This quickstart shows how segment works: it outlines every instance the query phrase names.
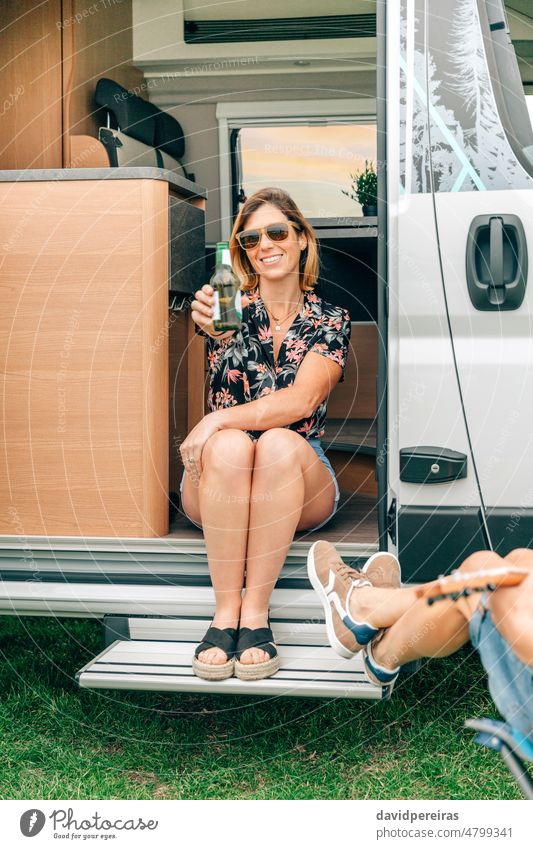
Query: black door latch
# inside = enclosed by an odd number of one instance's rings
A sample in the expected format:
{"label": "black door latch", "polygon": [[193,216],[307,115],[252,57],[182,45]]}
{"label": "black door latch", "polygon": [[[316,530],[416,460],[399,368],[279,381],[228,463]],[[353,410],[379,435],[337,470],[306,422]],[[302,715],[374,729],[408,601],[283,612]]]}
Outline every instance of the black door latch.
{"label": "black door latch", "polygon": [[509,214],[481,215],[473,218],[468,232],[466,254],[466,276],[471,301],[477,310],[513,310],[519,308],[525,296],[528,266],[527,243],[523,226],[518,216]]}

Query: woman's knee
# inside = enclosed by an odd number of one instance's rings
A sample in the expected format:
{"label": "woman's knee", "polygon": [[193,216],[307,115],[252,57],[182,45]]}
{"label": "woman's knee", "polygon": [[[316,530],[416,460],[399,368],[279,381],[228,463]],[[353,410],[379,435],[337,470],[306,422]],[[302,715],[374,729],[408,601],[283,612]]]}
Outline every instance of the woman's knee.
{"label": "woman's knee", "polygon": [[205,443],[202,453],[202,465],[212,471],[220,471],[225,474],[234,473],[250,472],[253,467],[254,457],[254,443],[244,431],[236,429],[228,429],[215,432]]}
{"label": "woman's knee", "polygon": [[264,432],[259,438],[256,444],[255,457],[255,465],[259,464],[264,467],[276,467],[280,465],[284,466],[289,462],[294,462],[298,457],[304,445],[304,440],[296,433],[286,428],[273,428]]}

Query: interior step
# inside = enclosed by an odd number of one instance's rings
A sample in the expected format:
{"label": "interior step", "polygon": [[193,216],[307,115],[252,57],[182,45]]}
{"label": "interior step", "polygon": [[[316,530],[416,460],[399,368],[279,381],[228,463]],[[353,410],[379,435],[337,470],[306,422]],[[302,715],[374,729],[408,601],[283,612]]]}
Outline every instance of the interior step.
{"label": "interior step", "polygon": [[324,449],[346,452],[352,454],[366,454],[376,456],[376,420],[370,419],[328,419],[325,428],[325,432],[322,442]]}
{"label": "interior step", "polygon": [[383,699],[390,695],[390,687],[377,687],[366,680],[359,655],[351,660],[342,659],[328,646],[279,643],[281,668],[273,677],[253,682],[246,682],[233,677],[220,682],[205,681],[194,675],[191,662],[197,640],[178,641],[132,640],[117,640],[78,672],[76,676],[80,687],[91,689],[112,689],[269,696],[285,696],[372,699]]}

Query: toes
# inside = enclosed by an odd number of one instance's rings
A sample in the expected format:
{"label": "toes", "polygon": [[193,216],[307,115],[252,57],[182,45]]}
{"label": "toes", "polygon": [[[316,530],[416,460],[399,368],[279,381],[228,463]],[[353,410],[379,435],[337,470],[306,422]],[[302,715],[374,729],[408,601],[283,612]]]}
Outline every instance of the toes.
{"label": "toes", "polygon": [[214,648],[205,650],[199,654],[199,660],[204,663],[215,665],[219,665],[226,662],[226,656],[220,649]]}
{"label": "toes", "polygon": [[269,658],[268,654],[264,651],[256,648],[252,648],[245,651],[241,657],[241,663],[246,664],[252,664],[261,663],[267,661]]}

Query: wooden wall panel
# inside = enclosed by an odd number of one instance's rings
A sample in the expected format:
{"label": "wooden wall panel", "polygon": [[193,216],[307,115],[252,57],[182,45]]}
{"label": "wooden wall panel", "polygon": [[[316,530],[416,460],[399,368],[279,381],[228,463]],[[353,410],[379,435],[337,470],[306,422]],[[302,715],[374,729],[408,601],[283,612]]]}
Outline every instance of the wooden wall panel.
{"label": "wooden wall panel", "polygon": [[139,180],[95,181],[0,184],[0,366],[2,373],[1,421],[3,448],[0,457],[0,534],[154,537],[168,532],[168,245],[168,188],[164,182]]}
{"label": "wooden wall panel", "polygon": [[377,483],[375,477],[375,458],[368,455],[357,455],[353,458],[343,452],[331,450],[326,453],[335,472],[341,491],[377,496]]}
{"label": "wooden wall panel", "polygon": [[[328,418],[341,419],[373,419],[376,414],[376,379],[378,368],[378,333],[377,326],[373,324],[353,324],[352,328],[349,358],[343,383],[338,384],[330,397],[328,405]],[[326,452],[335,471],[341,490],[369,495],[377,496],[377,485],[375,477],[375,457],[367,455],[358,455],[352,458],[344,452],[331,450]]]}
{"label": "wooden wall panel", "polygon": [[376,324],[352,324],[349,360],[346,369],[344,382],[337,385],[330,397],[328,405],[328,418],[356,418],[373,419],[376,413],[376,379],[378,371],[378,333]]}
{"label": "wooden wall panel", "polygon": [[70,135],[96,137],[101,120],[96,114],[93,99],[96,82],[101,76],[108,76],[130,89],[143,83],[143,73],[132,66],[132,0],[108,0],[92,3],[81,0],[0,0],[2,60],[0,64],[0,115],[1,119],[0,152],[0,169],[85,167],[85,150],[78,164],[76,150],[71,151]]}
{"label": "wooden wall panel", "polygon": [[[68,134],[97,136],[97,131],[102,122],[95,112],[93,98],[96,82],[101,77],[110,77],[127,88],[139,87],[143,80],[143,73],[132,66],[132,0],[109,0],[89,6],[85,0],[63,0],[63,13],[64,17],[63,38],[64,77],[63,120],[65,131],[65,167],[70,167],[70,146],[68,142]],[[147,92],[140,92],[141,96],[149,100]],[[94,13],[88,13],[87,9],[95,9]],[[67,26],[66,21],[74,22]]]}
{"label": "wooden wall panel", "polygon": [[33,0],[0,0],[1,51],[0,74],[0,169],[40,168],[57,168],[62,166],[61,79],[61,0],[48,0],[38,3]]}

